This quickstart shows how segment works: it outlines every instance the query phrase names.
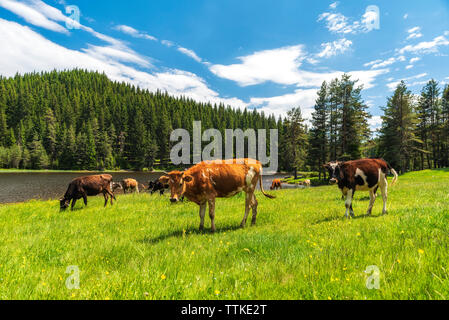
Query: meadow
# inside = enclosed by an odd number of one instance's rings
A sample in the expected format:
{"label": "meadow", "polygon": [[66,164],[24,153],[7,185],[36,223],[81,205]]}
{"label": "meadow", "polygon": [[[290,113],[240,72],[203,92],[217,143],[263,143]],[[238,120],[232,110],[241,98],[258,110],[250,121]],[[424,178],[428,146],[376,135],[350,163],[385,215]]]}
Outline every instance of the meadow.
{"label": "meadow", "polygon": [[[259,211],[257,226],[239,229],[244,209],[244,195],[217,200],[216,213],[217,233],[198,232],[199,220],[198,207],[191,203],[171,205],[167,196],[145,194],[120,196],[114,206],[103,209],[102,197],[90,198],[86,210],[80,200],[74,212],[60,212],[58,201],[33,201],[21,204],[0,206],[0,299],[98,299],[102,300],[127,299],[342,299],[449,299],[449,169],[411,173],[401,176],[398,184],[389,190],[389,214],[382,217],[382,198],[377,198],[372,217],[364,217],[368,204],[368,194],[360,192],[355,195],[354,209],[358,218],[350,220],[344,219],[344,202],[337,187],[328,186],[270,192],[278,197],[274,200],[267,199],[258,191]],[[80,289],[70,290],[66,287],[68,266],[78,266],[80,273]],[[380,272],[379,289],[367,289],[367,266],[377,266]],[[206,214],[206,229],[211,225]]]}

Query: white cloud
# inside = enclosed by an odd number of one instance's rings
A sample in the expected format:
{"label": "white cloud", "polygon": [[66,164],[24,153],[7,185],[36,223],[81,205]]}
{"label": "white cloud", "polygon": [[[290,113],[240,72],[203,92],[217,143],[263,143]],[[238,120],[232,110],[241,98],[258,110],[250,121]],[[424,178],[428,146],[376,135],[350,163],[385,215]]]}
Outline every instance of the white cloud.
{"label": "white cloud", "polygon": [[443,36],[438,36],[431,41],[427,41],[421,42],[415,45],[408,45],[397,51],[401,54],[403,54],[408,52],[410,53],[414,53],[416,54],[421,53],[425,54],[426,53],[437,53],[440,47],[449,45],[449,41]]}
{"label": "white cloud", "polygon": [[408,19],[409,14],[408,16],[408,14],[404,14],[403,18],[404,20]]}
{"label": "white cloud", "polygon": [[414,27],[406,31],[410,34],[411,33],[419,32],[421,29],[421,28],[417,26],[418,27]]}
{"label": "white cloud", "polygon": [[415,66],[413,65],[407,65],[406,68],[408,70],[413,68]]}
{"label": "white cloud", "polygon": [[321,52],[317,54],[318,57],[323,58],[328,58],[336,55],[340,53],[343,53],[349,50],[352,45],[352,41],[343,38],[336,41],[321,44],[322,50]]}
{"label": "white cloud", "polygon": [[336,9],[339,4],[338,0],[337,2],[332,3],[329,7],[332,9]]}
{"label": "white cloud", "polygon": [[340,13],[332,13],[326,12],[319,15],[318,21],[326,21],[326,26],[328,30],[334,33],[343,33],[341,34],[355,33],[358,28],[359,30],[360,24],[357,20],[354,24],[350,24],[348,18]]}
{"label": "white cloud", "polygon": [[301,76],[298,69],[301,65],[302,60],[307,56],[302,45],[298,45],[256,52],[251,55],[238,58],[242,63],[229,65],[210,65],[211,72],[220,77],[238,82],[242,86],[247,86],[259,84],[269,81],[286,85],[291,85],[297,83]]}
{"label": "white cloud", "polygon": [[411,80],[415,80],[423,78],[429,75],[426,73],[422,73],[416,75],[404,78],[399,81],[394,81],[387,83],[387,86],[391,92],[392,91],[395,90],[397,86],[402,80],[407,83],[408,86],[414,86],[426,83],[426,81],[420,81],[410,82]]}
{"label": "white cloud", "polygon": [[166,46],[169,47],[173,47],[175,45],[172,41],[166,40],[162,40],[161,43]]}
{"label": "white cloud", "polygon": [[415,58],[410,59],[410,64],[413,64],[421,60],[421,58],[417,57],[413,57]]}
{"label": "white cloud", "polygon": [[407,40],[421,38],[423,36],[421,32],[420,33],[421,29],[420,27],[415,27],[408,30],[406,31],[409,33],[409,37],[408,35]]}
{"label": "white cloud", "polygon": [[182,47],[178,47],[178,49],[177,50],[185,55],[189,56],[190,57],[196,61],[200,63],[202,62],[202,59],[192,50]]}
{"label": "white cloud", "polygon": [[388,59],[384,60],[378,59],[364,64],[365,67],[371,67],[371,69],[375,69],[384,68],[395,63],[400,61],[402,62],[406,60],[406,59],[403,55],[396,57],[392,57]]}
{"label": "white cloud", "polygon": [[365,67],[367,67],[375,65],[382,62],[384,60],[380,59],[378,59],[373,61],[372,61],[364,64]]}
{"label": "white cloud", "polygon": [[374,130],[380,128],[382,125],[382,117],[380,116],[373,116],[372,118],[368,120],[368,122],[372,130]]}
{"label": "white cloud", "polygon": [[364,13],[360,20],[358,20],[351,22],[349,18],[340,13],[336,12],[325,12],[319,15],[318,21],[326,21],[326,27],[329,31],[333,33],[344,34],[349,34],[366,33],[372,30],[371,26],[373,21],[375,21],[379,19],[378,13],[375,11],[368,11]]}
{"label": "white cloud", "polygon": [[118,25],[113,28],[116,30],[129,35],[135,38],[141,38],[154,41],[157,41],[157,38],[155,37],[139,31],[132,27],[125,25]]}
{"label": "white cloud", "polygon": [[132,50],[125,47],[104,46],[100,46],[88,45],[88,49],[81,50],[92,56],[94,56],[99,59],[106,59],[111,58],[114,60],[118,61],[134,63],[142,67],[146,67],[147,68],[151,66],[148,58],[143,57]]}
{"label": "white cloud", "polygon": [[[2,50],[0,50],[0,69],[3,76],[9,77],[19,73],[59,70],[78,68],[94,71],[104,72],[112,80],[125,82],[154,91],[159,89],[176,96],[185,96],[203,102],[222,103],[231,105],[235,107],[245,107],[247,103],[235,98],[221,98],[218,93],[210,89],[203,79],[192,73],[171,69],[161,72],[153,73],[143,72],[119,62],[132,59],[123,57],[120,53],[109,49],[88,47],[85,51],[80,51],[68,49],[49,40],[27,27],[14,22],[8,21],[0,18],[0,43],[2,43]],[[106,55],[109,59],[99,58],[99,53]]]}
{"label": "white cloud", "polygon": [[[241,86],[247,86],[270,82],[285,85],[295,85],[299,87],[311,88],[312,87],[317,88],[321,85],[323,81],[328,81],[341,76],[344,72],[339,71],[321,72],[313,72],[300,69],[302,61],[309,58],[302,45],[293,46],[255,52],[251,55],[238,58],[242,63],[229,65],[210,65],[211,72],[220,77],[237,82]],[[374,70],[348,71],[349,74],[354,75],[355,79],[360,79],[361,84],[366,88],[373,88],[376,77],[387,72],[387,69]]]}
{"label": "white cloud", "polygon": [[[67,29],[56,22],[52,20],[60,20],[55,18],[55,12],[51,10],[48,10],[47,5],[40,1],[35,1],[27,3],[19,2],[11,0],[0,0],[0,6],[7,10],[8,10],[21,17],[30,24],[53,31],[61,33],[69,33]],[[53,19],[49,19],[43,12],[44,12]],[[29,5],[34,3],[34,6]]]}
{"label": "white cloud", "polygon": [[258,111],[263,111],[267,114],[274,114],[276,117],[281,116],[285,116],[288,111],[295,107],[301,106],[302,114],[304,118],[310,118],[314,107],[317,96],[317,89],[298,89],[293,93],[279,96],[263,98],[250,98],[250,105],[258,107]]}
{"label": "white cloud", "polygon": [[89,33],[95,37],[112,45],[117,46],[117,45],[124,46],[124,45],[121,41],[100,33],[89,27],[83,25],[78,22],[73,20],[66,16],[58,9],[47,4],[40,0],[25,0],[24,2],[20,2],[12,0],[0,0],[0,6],[22,17],[30,24],[53,31],[68,34],[70,32],[64,27],[56,22],[61,22],[65,24],[69,24],[84,31]]}

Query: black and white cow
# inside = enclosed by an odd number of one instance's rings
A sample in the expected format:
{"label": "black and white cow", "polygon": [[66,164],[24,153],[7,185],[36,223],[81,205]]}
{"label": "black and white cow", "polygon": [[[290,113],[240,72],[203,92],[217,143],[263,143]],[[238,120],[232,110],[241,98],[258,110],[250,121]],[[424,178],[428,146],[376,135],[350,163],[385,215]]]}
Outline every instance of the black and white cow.
{"label": "black and white cow", "polygon": [[393,185],[398,181],[398,173],[383,159],[362,159],[358,160],[345,162],[331,162],[323,166],[329,171],[331,185],[337,183],[346,200],[346,211],[345,216],[349,219],[349,214],[354,218],[354,212],[352,206],[353,197],[356,191],[369,191],[370,195],[370,202],[367,214],[370,217],[376,198],[377,191],[380,187],[383,199],[383,214],[387,214],[388,182],[387,177],[390,172],[394,175]]}

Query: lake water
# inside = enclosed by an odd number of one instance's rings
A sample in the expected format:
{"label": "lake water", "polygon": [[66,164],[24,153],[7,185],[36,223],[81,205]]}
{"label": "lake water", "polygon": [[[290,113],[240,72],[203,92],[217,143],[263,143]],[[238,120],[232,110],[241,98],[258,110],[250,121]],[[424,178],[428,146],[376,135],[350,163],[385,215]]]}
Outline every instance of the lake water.
{"label": "lake water", "polygon": [[[65,193],[70,182],[75,178],[82,176],[96,174],[94,173],[89,174],[75,173],[43,173],[0,173],[0,203],[14,203],[23,202],[31,200],[48,200],[61,198]],[[122,173],[110,173],[113,177],[114,181],[120,181],[126,178],[132,178],[143,184],[147,187],[150,180],[154,180],[160,177],[163,173],[133,172],[126,172]],[[276,178],[281,178],[284,176],[264,176],[263,181],[264,189],[269,190],[272,180]],[[286,188],[291,187],[286,185]]]}

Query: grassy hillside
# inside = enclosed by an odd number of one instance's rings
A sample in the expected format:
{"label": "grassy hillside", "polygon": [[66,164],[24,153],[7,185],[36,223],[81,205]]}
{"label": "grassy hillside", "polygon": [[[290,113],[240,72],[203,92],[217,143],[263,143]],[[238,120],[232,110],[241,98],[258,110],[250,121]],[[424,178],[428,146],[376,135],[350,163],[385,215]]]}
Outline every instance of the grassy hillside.
{"label": "grassy hillside", "polygon": [[[59,213],[58,201],[27,203],[0,207],[0,299],[361,299],[449,299],[449,170],[411,173],[401,177],[397,186],[390,188],[389,215],[381,216],[381,197],[377,201],[371,218],[361,218],[368,206],[368,193],[357,193],[354,207],[358,219],[344,220],[344,203],[337,188],[329,186],[299,190],[287,190],[276,192],[277,200],[266,199],[258,192],[259,208],[258,226],[238,229],[243,215],[244,200],[243,196],[218,201],[216,213],[217,234],[198,233],[199,218],[197,206],[191,203],[171,205],[166,197],[143,195],[120,196],[114,208],[102,209],[103,198],[91,198],[87,210],[78,202],[75,212]],[[65,286],[67,266],[78,265],[81,273],[79,290],[68,290]],[[366,267],[376,265],[380,270],[380,290],[366,289]]]}

